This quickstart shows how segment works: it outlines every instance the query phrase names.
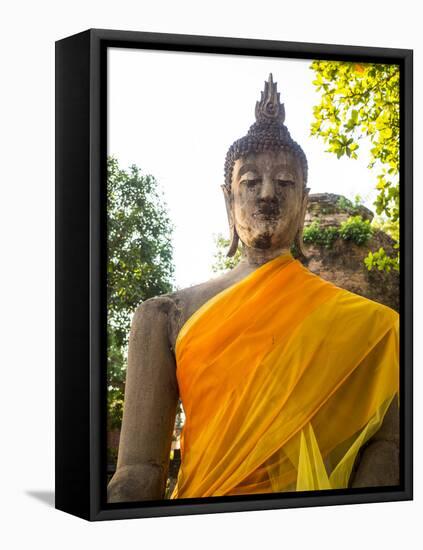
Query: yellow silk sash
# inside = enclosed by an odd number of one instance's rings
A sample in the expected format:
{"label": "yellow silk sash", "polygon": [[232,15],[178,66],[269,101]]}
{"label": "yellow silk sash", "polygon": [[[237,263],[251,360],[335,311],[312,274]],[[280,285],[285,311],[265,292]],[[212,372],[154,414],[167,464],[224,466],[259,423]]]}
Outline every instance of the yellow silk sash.
{"label": "yellow silk sash", "polygon": [[356,456],[362,446],[379,428],[389,404],[399,389],[398,314],[390,308],[342,289],[313,274],[290,254],[285,254],[262,266],[244,279],[209,300],[182,327],[176,343],[177,377],[186,419],[181,438],[181,465],[176,486],[171,498],[182,498],[339,488],[347,487]]}

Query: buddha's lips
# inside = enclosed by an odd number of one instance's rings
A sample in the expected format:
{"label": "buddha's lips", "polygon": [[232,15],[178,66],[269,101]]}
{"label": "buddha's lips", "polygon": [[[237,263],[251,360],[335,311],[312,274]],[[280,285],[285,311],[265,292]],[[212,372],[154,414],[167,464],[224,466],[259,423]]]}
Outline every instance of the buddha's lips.
{"label": "buddha's lips", "polygon": [[253,213],[253,217],[256,218],[266,220],[271,220],[276,219],[280,217],[280,211],[278,207],[271,207],[267,208],[264,208],[260,209]]}

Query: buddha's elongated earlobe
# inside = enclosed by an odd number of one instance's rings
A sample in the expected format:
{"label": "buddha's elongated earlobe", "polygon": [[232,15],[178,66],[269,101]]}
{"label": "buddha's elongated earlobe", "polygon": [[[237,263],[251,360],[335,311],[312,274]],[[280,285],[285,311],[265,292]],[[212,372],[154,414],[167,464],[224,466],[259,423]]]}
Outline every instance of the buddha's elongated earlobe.
{"label": "buddha's elongated earlobe", "polygon": [[239,241],[239,237],[236,230],[232,209],[232,202],[230,192],[226,186],[222,184],[222,188],[224,195],[227,214],[230,232],[230,243],[229,248],[227,252],[227,257],[231,257],[234,256],[238,248]]}
{"label": "buddha's elongated earlobe", "polygon": [[298,254],[298,259],[303,260],[307,260],[307,256],[305,253],[303,239],[303,231],[306,211],[307,209],[308,195],[310,190],[309,188],[305,188],[304,192],[302,208],[300,216],[299,224],[297,232],[294,239],[294,244]]}
{"label": "buddha's elongated earlobe", "polygon": [[233,257],[237,251],[239,242],[239,237],[236,230],[235,225],[231,226],[230,245],[226,255],[228,256],[226,257]]}

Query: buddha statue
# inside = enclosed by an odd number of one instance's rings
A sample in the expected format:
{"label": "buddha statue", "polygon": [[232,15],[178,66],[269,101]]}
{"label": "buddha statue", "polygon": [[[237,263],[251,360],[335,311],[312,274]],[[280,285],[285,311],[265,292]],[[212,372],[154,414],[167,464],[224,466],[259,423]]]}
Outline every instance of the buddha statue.
{"label": "buddha statue", "polygon": [[340,288],[310,272],[301,261],[304,256],[302,233],[307,203],[307,159],[302,149],[291,137],[285,125],[285,111],[271,74],[255,110],[256,120],[247,135],[235,141],[227,153],[223,189],[230,230],[229,257],[242,245],[242,260],[231,271],[204,283],[145,301],[135,311],[130,334],[124,410],[117,469],[107,488],[109,503],[164,499],[177,402],[181,399],[187,416],[181,438],[181,465],[176,487],[171,498],[182,498],[361,487],[394,486],[399,484],[398,369],[398,315],[392,309]]}

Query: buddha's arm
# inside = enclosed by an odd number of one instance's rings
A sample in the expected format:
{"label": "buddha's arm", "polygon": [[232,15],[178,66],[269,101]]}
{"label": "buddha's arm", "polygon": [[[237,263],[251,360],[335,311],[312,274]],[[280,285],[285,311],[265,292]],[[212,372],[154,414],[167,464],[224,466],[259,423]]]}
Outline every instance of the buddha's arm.
{"label": "buddha's arm", "polygon": [[128,360],[123,419],[116,473],[108,485],[108,502],[122,502],[160,499],[164,497],[171,443],[178,397],[175,362],[169,343],[168,334],[168,314],[174,303],[168,298],[160,297],[145,302],[138,308],[133,318],[129,342]]}
{"label": "buddha's arm", "polygon": [[363,487],[394,486],[399,484],[399,410],[397,397],[395,397],[388,410],[385,416],[381,427],[378,431],[370,440],[361,453],[356,471],[352,478],[351,487]]}

